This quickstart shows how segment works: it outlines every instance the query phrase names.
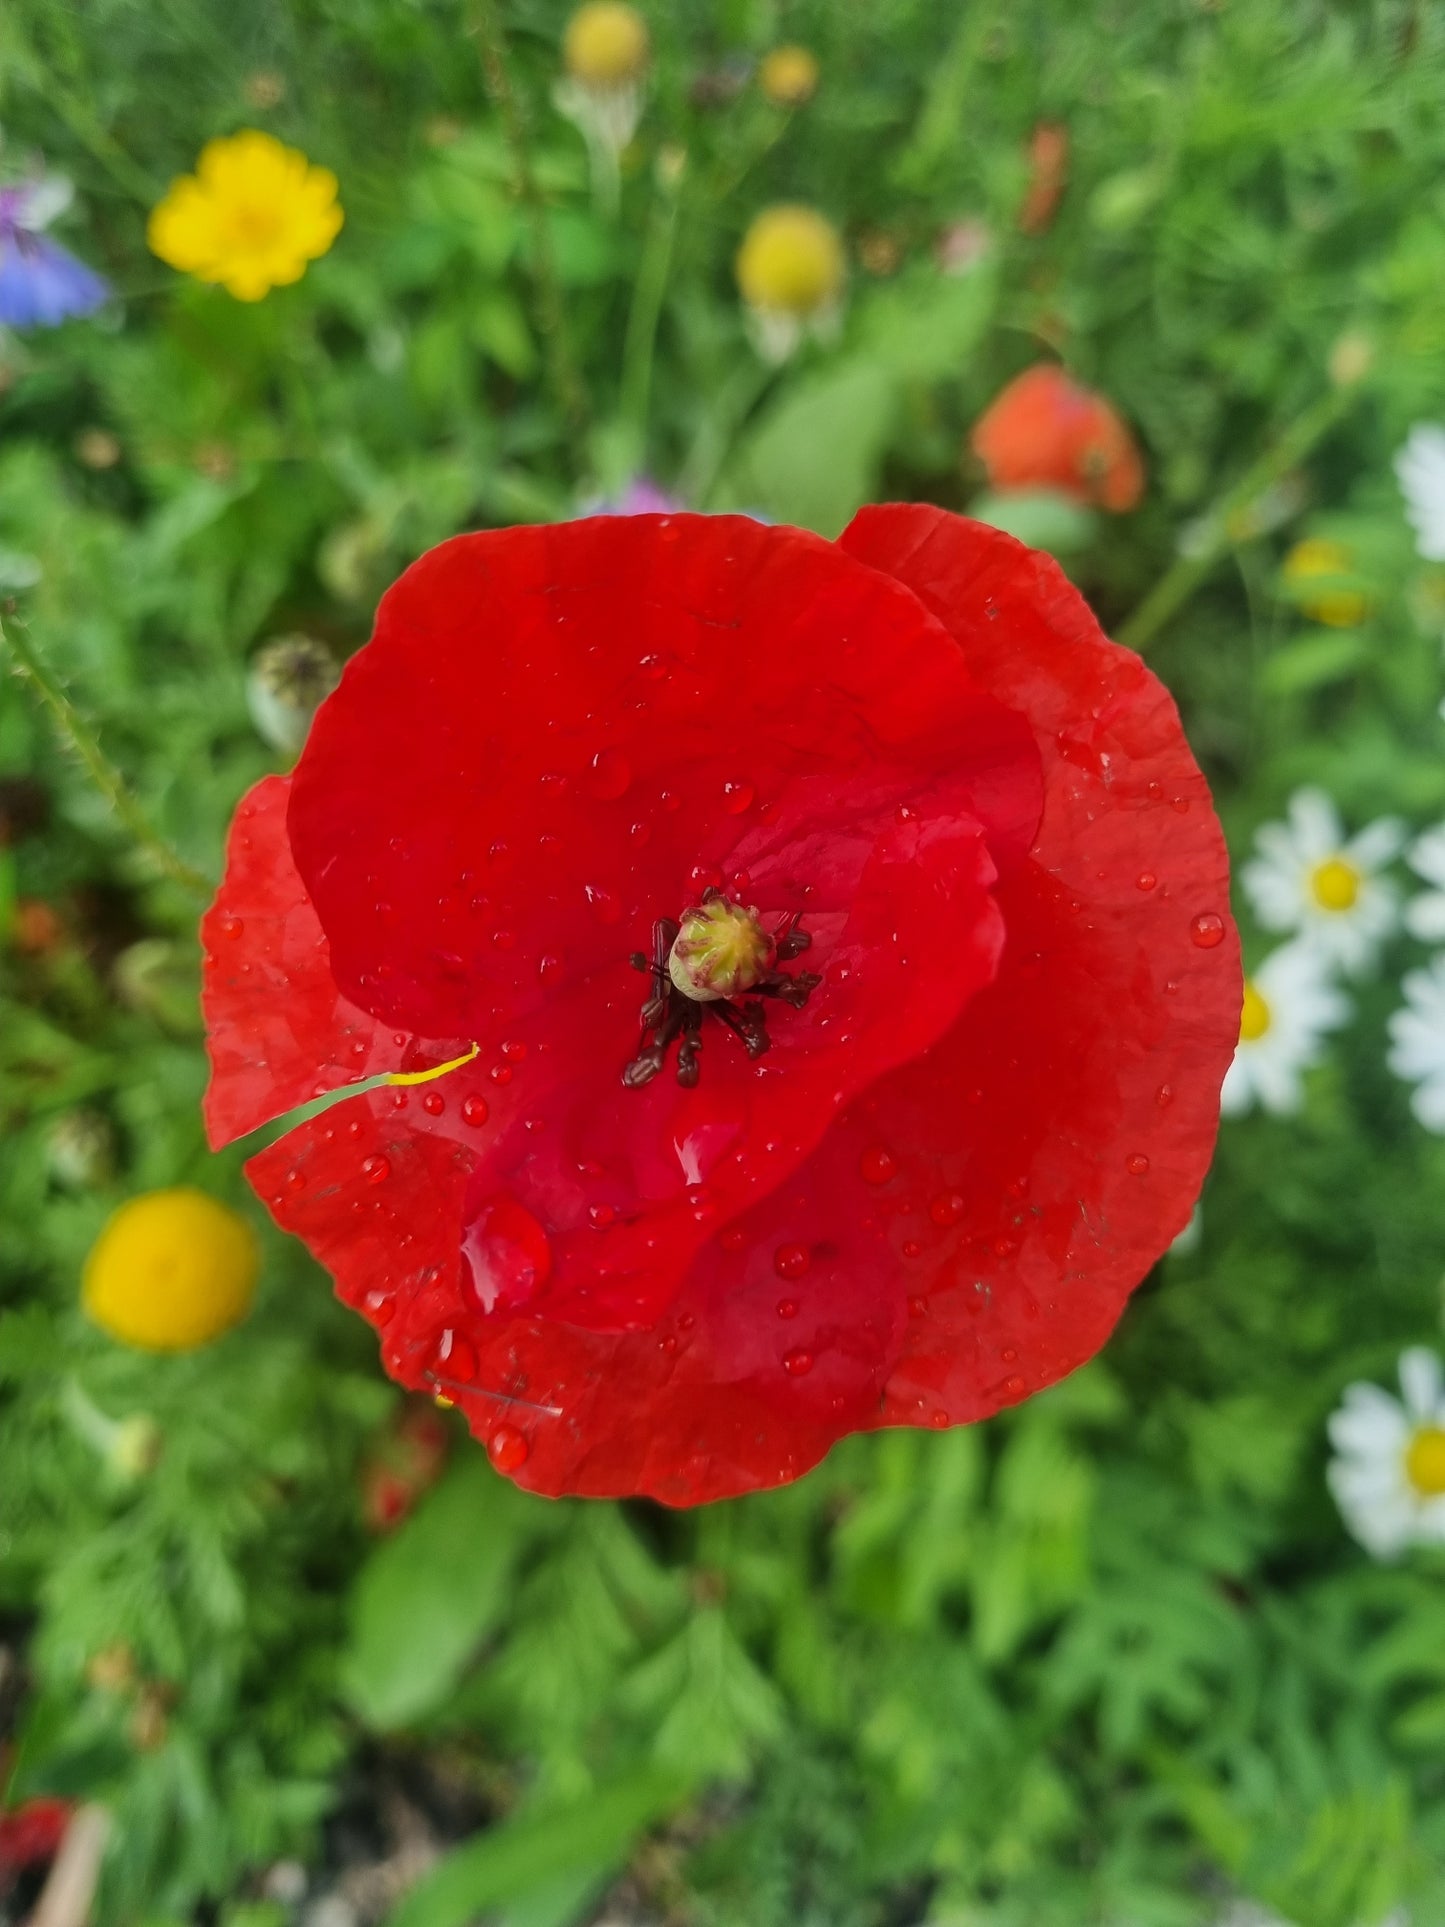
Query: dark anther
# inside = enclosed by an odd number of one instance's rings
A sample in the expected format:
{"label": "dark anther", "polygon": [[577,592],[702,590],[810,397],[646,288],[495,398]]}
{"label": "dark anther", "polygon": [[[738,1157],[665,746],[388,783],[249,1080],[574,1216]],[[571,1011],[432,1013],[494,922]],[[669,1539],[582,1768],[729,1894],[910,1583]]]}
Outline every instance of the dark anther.
{"label": "dark anther", "polygon": [[[774,999],[800,1010],[823,979],[816,973],[801,971],[792,976],[776,971],[759,980],[744,997],[703,1001],[685,996],[672,982],[668,962],[679,932],[678,922],[661,918],[654,924],[652,954],[632,952],[629,960],[633,968],[652,977],[652,992],[640,1009],[641,1037],[638,1053],[623,1069],[622,1080],[630,1088],[641,1088],[662,1072],[673,1044],[678,1044],[676,1072],[678,1084],[691,1089],[699,1082],[704,1019],[711,1014],[742,1043],[749,1059],[758,1059],[770,1049],[766,1009],[760,999]],[[775,935],[776,959],[789,961],[811,948],[811,936],[799,928],[800,913],[791,913]],[[724,893],[713,888],[704,893],[704,902],[721,897]]]}

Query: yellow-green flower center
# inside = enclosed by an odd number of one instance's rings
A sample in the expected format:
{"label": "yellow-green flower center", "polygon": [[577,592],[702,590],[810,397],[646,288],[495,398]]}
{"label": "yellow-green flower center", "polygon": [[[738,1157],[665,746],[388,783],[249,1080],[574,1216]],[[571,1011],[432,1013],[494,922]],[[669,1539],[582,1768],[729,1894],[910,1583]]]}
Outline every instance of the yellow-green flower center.
{"label": "yellow-green flower center", "polygon": [[1445,1429],[1433,1426],[1417,1428],[1411,1439],[1405,1455],[1406,1476],[1417,1494],[1425,1499],[1445,1495]]}
{"label": "yellow-green flower center", "polygon": [[668,974],[675,988],[690,1000],[706,1002],[735,997],[752,989],[771,971],[775,957],[774,940],[763,927],[757,912],[718,895],[685,913],[668,959]]}
{"label": "yellow-green flower center", "polygon": [[1340,855],[1334,855],[1316,865],[1310,874],[1309,887],[1314,901],[1321,909],[1333,913],[1344,913],[1354,908],[1358,899],[1362,880],[1360,871]]}
{"label": "yellow-green flower center", "polygon": [[1269,1004],[1253,983],[1247,980],[1244,989],[1244,995],[1240,1021],[1239,1040],[1243,1043],[1255,1042],[1264,1035],[1271,1025],[1272,1017]]}

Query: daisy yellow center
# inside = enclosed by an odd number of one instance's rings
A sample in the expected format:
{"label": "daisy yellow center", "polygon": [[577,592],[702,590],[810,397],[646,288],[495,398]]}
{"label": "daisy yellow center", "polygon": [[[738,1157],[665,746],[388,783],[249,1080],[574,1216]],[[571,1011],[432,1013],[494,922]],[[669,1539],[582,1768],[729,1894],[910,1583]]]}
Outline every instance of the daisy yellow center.
{"label": "daisy yellow center", "polygon": [[1422,1498],[1434,1498],[1445,1494],[1445,1430],[1431,1425],[1415,1430],[1405,1454],[1406,1475],[1415,1492]]}
{"label": "daisy yellow center", "polygon": [[1240,1021],[1239,1038],[1242,1043],[1255,1042],[1263,1036],[1270,1027],[1272,1019],[1268,1003],[1252,982],[1246,981]]}
{"label": "daisy yellow center", "polygon": [[1310,874],[1309,887],[1314,901],[1319,908],[1332,913],[1344,913],[1354,908],[1358,900],[1362,879],[1358,869],[1341,856],[1335,855],[1316,865]]}
{"label": "daisy yellow center", "polygon": [[596,87],[610,87],[638,79],[649,63],[649,39],[646,24],[637,10],[619,0],[592,0],[573,15],[565,30],[563,52],[566,68],[579,82]]}
{"label": "daisy yellow center", "polygon": [[777,206],[760,212],[746,233],[735,266],[743,298],[753,307],[807,318],[825,307],[839,293],[844,277],[844,255],[839,235],[830,222],[815,210],[804,206]]}

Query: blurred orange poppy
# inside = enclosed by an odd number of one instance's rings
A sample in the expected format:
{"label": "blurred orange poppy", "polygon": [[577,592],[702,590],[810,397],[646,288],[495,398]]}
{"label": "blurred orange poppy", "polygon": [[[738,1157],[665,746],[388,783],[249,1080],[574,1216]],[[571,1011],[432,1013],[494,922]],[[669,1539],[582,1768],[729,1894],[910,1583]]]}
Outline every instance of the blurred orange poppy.
{"label": "blurred orange poppy", "polygon": [[1134,507],[1143,491],[1145,475],[1142,457],[1128,426],[1104,396],[1076,383],[1055,364],[1039,364],[1023,373],[1005,387],[975,425],[969,442],[988,472],[990,485],[998,491],[1053,487],[1083,503],[1121,513]]}

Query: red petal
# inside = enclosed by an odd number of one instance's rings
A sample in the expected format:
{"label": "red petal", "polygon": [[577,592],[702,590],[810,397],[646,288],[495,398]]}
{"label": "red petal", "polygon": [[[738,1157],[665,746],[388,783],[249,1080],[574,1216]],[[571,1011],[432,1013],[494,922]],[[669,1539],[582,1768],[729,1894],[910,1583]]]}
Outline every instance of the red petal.
{"label": "red petal", "polygon": [[381,1023],[340,994],[331,973],[327,941],[293,863],[285,824],[291,779],[276,774],[263,779],[241,799],[231,826],[223,881],[200,929],[204,951],[202,1002],[212,1074],[203,1106],[209,1141],[219,1147],[325,1092],[376,1074],[446,1062],[459,1051],[451,1040],[429,1044]]}
{"label": "red petal", "polygon": [[[292,846],[331,939],[338,983],[390,1020],[474,1038],[496,1087],[467,1212],[472,1223],[521,1208],[550,1240],[548,1314],[604,1328],[651,1322],[709,1229],[785,1178],[852,1094],[939,1035],[994,966],[1000,930],[986,895],[992,871],[976,816],[1002,853],[1021,847],[1037,817],[1037,757],[1022,726],[972,685],[955,648],[910,596],[811,536],[733,518],[641,517],[461,538],[424,557],[384,600],[376,633],[318,719],[296,777],[290,812]],[[696,1092],[662,1076],[643,1091],[622,1088],[620,1070],[634,1051],[641,986],[626,962],[658,916],[677,914],[710,883],[725,884],[772,919],[801,912],[825,986],[805,1010],[777,1013],[772,1054],[756,1066],[715,1030]],[[618,1222],[605,1252],[592,1232],[599,1207]],[[512,1281],[535,1296],[547,1277],[529,1264]]]}
{"label": "red petal", "polygon": [[[1099,1348],[1133,1288],[1186,1222],[1209,1162],[1217,1125],[1219,1088],[1237,1039],[1241,984],[1237,936],[1228,917],[1228,868],[1222,833],[1166,690],[1134,655],[1107,640],[1056,564],[998,533],[934,509],[899,507],[864,510],[841,538],[851,552],[905,581],[954,633],[976,678],[1033,721],[1045,753],[1046,804],[1032,862],[1000,885],[1009,943],[998,977],[929,1056],[885,1078],[847,1120],[853,1138],[888,1144],[918,1207],[898,1219],[898,1239],[920,1247],[912,1263],[928,1314],[910,1324],[906,1354],[889,1383],[889,1418],[916,1419],[920,1402],[957,1420],[982,1416],[1063,1375]],[[940,1226],[926,1208],[936,1199],[957,1199],[957,1216]],[[843,1164],[841,1128],[824,1150]]]}

